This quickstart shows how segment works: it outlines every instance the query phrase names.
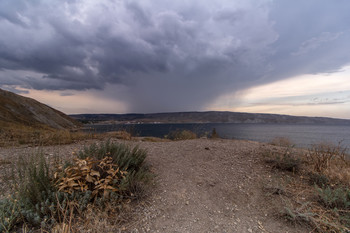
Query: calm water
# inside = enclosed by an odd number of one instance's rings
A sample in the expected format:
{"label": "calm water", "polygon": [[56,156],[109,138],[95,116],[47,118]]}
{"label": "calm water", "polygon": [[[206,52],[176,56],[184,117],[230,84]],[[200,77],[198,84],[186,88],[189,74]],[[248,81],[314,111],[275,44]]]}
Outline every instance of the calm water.
{"label": "calm water", "polygon": [[293,143],[299,147],[309,147],[310,145],[322,142],[330,142],[336,144],[342,141],[342,145],[350,148],[350,125],[309,125],[279,124],[246,124],[224,123],[209,123],[207,124],[136,124],[122,125],[118,124],[110,125],[89,125],[93,131],[100,132],[104,132],[120,130],[124,129],[138,136],[146,136],[163,137],[171,131],[179,129],[180,130],[186,129],[195,132],[200,136],[206,133],[209,135],[214,127],[221,138],[250,140],[262,142],[270,142],[276,137],[288,137]]}

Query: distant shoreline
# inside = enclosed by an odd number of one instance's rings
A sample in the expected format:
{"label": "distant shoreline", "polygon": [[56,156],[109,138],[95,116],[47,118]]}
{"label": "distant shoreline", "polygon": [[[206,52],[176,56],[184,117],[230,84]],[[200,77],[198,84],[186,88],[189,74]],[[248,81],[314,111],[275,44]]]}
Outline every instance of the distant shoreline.
{"label": "distant shoreline", "polygon": [[83,124],[83,128],[88,125],[115,125],[113,124],[120,125],[133,125],[148,124],[152,125],[152,124],[156,125],[161,124],[245,124],[249,125],[250,124],[254,124],[259,125],[257,124],[272,125],[326,125],[324,126],[328,125],[330,126],[335,125],[342,126],[340,125],[349,126],[350,124],[343,123],[345,124],[339,123],[338,124],[332,123],[273,123],[253,122],[127,122],[117,121],[113,122],[109,121],[98,121],[100,122],[87,123]]}
{"label": "distant shoreline", "polygon": [[243,123],[266,124],[319,124],[342,125],[350,125],[350,119],[342,119],[322,117],[314,117],[296,116],[272,114],[229,112],[212,111],[210,112],[185,112],[165,113],[143,114],[79,114],[71,115],[69,116],[85,124],[88,123],[101,123],[106,124],[106,122],[110,122],[113,124],[145,124],[149,123],[158,124],[162,123],[165,124],[173,124],[177,123],[181,124],[190,123],[188,124],[211,123]]}
{"label": "distant shoreline", "polygon": [[298,147],[307,148],[314,144],[325,142],[329,142],[333,144],[337,144],[342,141],[345,146],[350,148],[350,125],[302,124],[252,123],[157,123],[121,124],[123,123],[109,124],[98,123],[100,124],[86,124],[84,129],[88,132],[102,133],[116,131],[126,131],[130,133],[134,136],[163,138],[170,133],[174,131],[178,131],[187,130],[195,133],[199,137],[205,137],[210,136],[214,128],[221,138],[228,139],[248,140],[266,143],[273,141],[276,138],[287,138]]}

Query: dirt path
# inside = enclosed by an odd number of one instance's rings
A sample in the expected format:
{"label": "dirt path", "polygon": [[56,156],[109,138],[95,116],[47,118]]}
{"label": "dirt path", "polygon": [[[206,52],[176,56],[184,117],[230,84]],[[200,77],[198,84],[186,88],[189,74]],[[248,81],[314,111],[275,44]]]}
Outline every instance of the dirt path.
{"label": "dirt path", "polygon": [[[273,207],[274,197],[265,192],[264,188],[272,182],[271,173],[258,154],[262,144],[255,142],[228,140],[197,139],[193,140],[170,142],[127,142],[133,144],[137,144],[148,151],[148,161],[157,177],[157,181],[144,206],[137,208],[135,220],[125,226],[127,232],[192,232],[197,233],[210,232],[308,232],[299,226],[294,226],[276,217],[276,211]],[[83,142],[78,144],[46,147],[42,148],[47,156],[54,154],[71,155],[73,151],[77,151],[83,148],[84,144],[89,144],[89,142]],[[1,148],[0,153],[0,159],[5,160],[9,154],[23,153],[23,150],[32,150],[34,149],[13,148],[7,149]],[[284,207],[279,206],[279,211]]]}
{"label": "dirt path", "polygon": [[158,185],[150,198],[151,205],[145,208],[141,215],[141,219],[138,225],[130,227],[130,231],[135,232],[247,232],[305,232],[305,229],[299,229],[277,218],[275,210],[271,206],[271,198],[263,191],[265,186],[271,181],[270,173],[257,154],[261,144],[252,142],[225,140],[215,140],[200,139],[186,141],[153,143],[142,143],[141,146],[149,151],[149,161],[158,177]]}

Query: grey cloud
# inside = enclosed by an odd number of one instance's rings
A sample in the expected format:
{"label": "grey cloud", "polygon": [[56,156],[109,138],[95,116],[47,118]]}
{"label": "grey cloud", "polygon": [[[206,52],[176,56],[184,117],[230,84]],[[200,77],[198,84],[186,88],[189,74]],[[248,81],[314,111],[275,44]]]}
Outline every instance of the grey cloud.
{"label": "grey cloud", "polygon": [[60,96],[74,96],[74,94],[69,92],[64,92],[60,93]]}
{"label": "grey cloud", "polygon": [[350,54],[345,52],[349,50],[350,32],[346,22],[350,22],[350,3],[341,0],[337,5],[331,0],[315,1],[268,1],[255,0],[245,1],[190,1],[186,2],[174,1],[115,1],[111,0],[97,1],[90,0],[80,1],[21,1],[1,0],[0,6],[0,84],[18,86],[43,90],[79,90],[94,89],[103,90],[108,85],[114,84],[123,86],[128,92],[114,93],[112,97],[126,102],[129,106],[130,111],[167,111],[200,110],[220,95],[256,85],[290,77],[298,74],[336,71],[350,61]]}
{"label": "grey cloud", "polygon": [[2,88],[8,91],[18,94],[27,94],[30,92],[26,90],[20,90],[11,86],[4,85],[3,87],[2,85]]}
{"label": "grey cloud", "polygon": [[299,0],[295,1],[289,1],[283,0],[274,2],[270,15],[271,19],[275,22],[274,28],[278,32],[279,36],[278,40],[273,44],[272,48],[274,52],[273,56],[269,57],[270,64],[272,65],[272,71],[268,74],[271,81],[303,74],[311,74],[333,72],[337,71],[343,66],[349,64],[350,58],[350,54],[346,52],[349,47],[348,42],[350,38],[350,27],[346,24],[350,19],[350,15],[347,13],[350,9],[350,3],[344,0],[340,1],[336,4],[332,1],[327,0],[319,1],[314,0],[306,1]]}
{"label": "grey cloud", "polygon": [[297,52],[292,53],[292,55],[299,56],[297,55],[302,55],[318,48],[323,44],[337,39],[342,33],[343,32],[331,33],[327,32],[323,32],[320,36],[309,39],[302,43],[300,47]]}
{"label": "grey cloud", "polygon": [[141,25],[146,27],[154,25],[153,24],[153,23],[150,18],[150,17],[146,11],[138,4],[135,2],[130,2],[126,3],[126,5],[127,8],[131,13],[134,19]]}

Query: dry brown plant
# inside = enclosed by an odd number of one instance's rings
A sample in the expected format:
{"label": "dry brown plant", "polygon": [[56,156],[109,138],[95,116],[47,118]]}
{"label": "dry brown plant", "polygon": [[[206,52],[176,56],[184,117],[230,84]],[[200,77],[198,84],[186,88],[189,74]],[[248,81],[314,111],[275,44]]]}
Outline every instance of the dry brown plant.
{"label": "dry brown plant", "polygon": [[110,192],[119,192],[123,191],[119,186],[125,177],[127,171],[119,169],[118,165],[114,164],[112,158],[107,156],[101,160],[94,160],[90,158],[82,159],[75,159],[75,164],[64,169],[63,172],[55,172],[55,178],[58,179],[57,184],[59,191],[67,192],[68,193],[72,193],[75,191],[79,191],[84,192],[89,190],[92,191],[93,197],[100,196],[108,197]]}

